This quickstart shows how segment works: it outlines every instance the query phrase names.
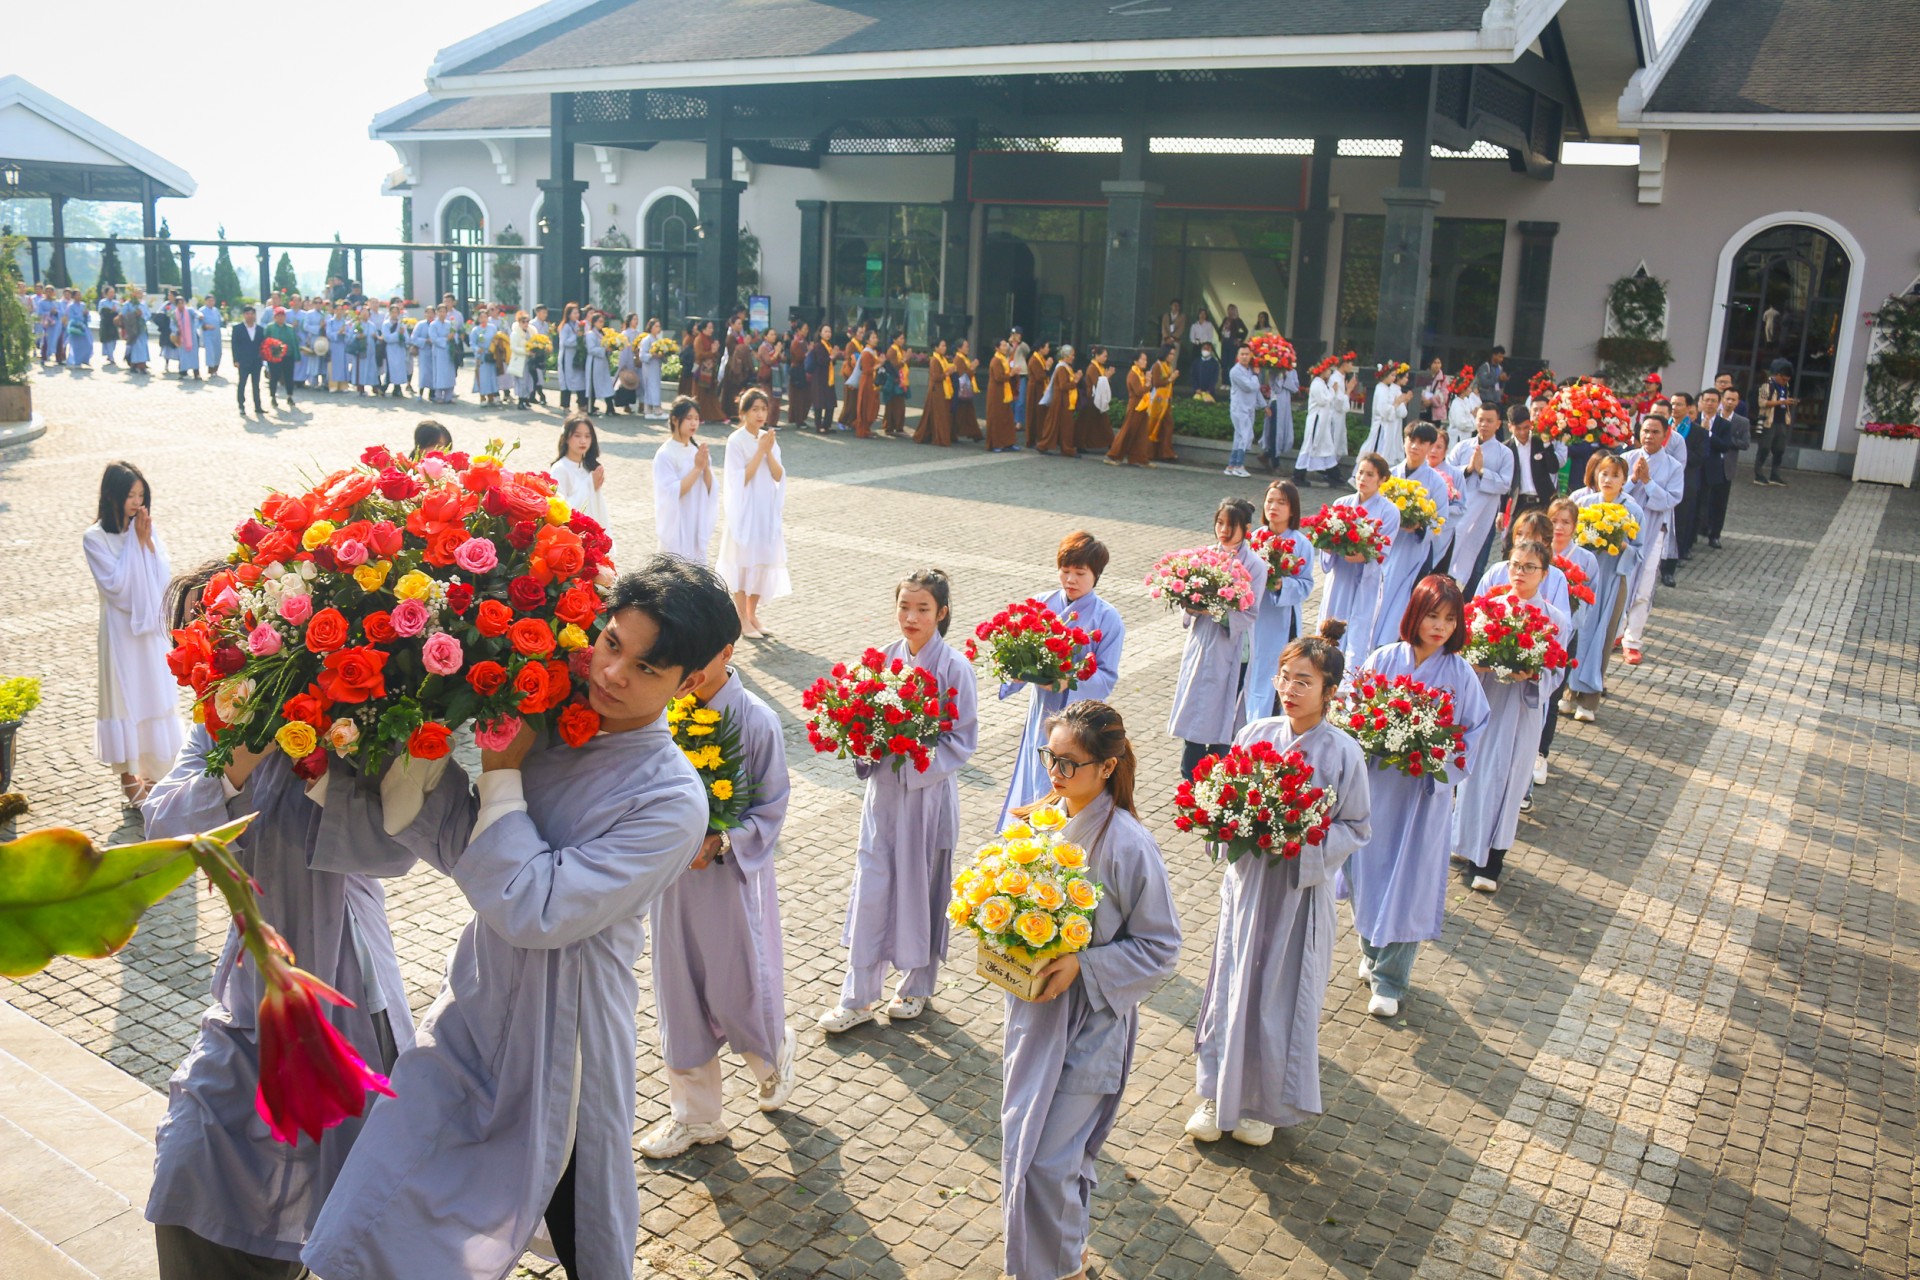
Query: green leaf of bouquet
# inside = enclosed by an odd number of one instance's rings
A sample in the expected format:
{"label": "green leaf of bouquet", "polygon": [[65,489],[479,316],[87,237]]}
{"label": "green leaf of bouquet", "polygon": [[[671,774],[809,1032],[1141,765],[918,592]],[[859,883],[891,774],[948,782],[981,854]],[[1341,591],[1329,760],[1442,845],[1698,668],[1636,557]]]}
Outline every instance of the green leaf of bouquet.
{"label": "green leaf of bouquet", "polygon": [[[197,837],[156,840],[98,850],[84,834],[70,829],[54,828],[32,832],[0,846],[0,975],[18,979],[39,971],[57,954],[97,960],[122,948],[132,936],[143,913],[191,876],[195,865],[190,850]],[[251,821],[251,815],[207,833],[204,837],[225,843],[237,837]]]}

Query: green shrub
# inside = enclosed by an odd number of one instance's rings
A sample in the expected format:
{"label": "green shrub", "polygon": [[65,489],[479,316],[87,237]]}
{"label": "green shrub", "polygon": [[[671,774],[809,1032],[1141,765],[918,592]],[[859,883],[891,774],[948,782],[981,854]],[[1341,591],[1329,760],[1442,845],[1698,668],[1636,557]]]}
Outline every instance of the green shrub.
{"label": "green shrub", "polygon": [[24,385],[32,367],[34,346],[33,323],[19,292],[20,276],[17,254],[26,248],[25,238],[14,236],[0,237],[0,385]]}
{"label": "green shrub", "polygon": [[40,701],[40,680],[33,677],[0,678],[0,724],[15,722],[23,719],[37,707]]}

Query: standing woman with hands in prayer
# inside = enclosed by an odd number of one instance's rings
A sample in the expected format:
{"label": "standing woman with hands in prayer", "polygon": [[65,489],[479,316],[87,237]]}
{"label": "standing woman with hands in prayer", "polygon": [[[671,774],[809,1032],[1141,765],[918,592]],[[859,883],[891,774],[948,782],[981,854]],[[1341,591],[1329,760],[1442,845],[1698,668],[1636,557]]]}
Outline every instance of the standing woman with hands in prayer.
{"label": "standing woman with hands in prayer", "polygon": [[727,440],[724,465],[726,521],[717,567],[732,594],[746,638],[758,639],[766,636],[757,614],[760,602],[792,594],[784,534],[784,468],[774,429],[768,423],[770,400],[757,386],[741,394],[739,404],[741,424]]}
{"label": "standing woman with hands in prayer", "polygon": [[1167,733],[1184,741],[1181,776],[1189,779],[1202,757],[1222,752],[1242,723],[1244,666],[1241,651],[1254,624],[1267,584],[1268,565],[1247,543],[1253,517],[1252,503],[1241,498],[1225,498],[1215,511],[1214,530],[1219,549],[1235,554],[1251,578],[1252,602],[1246,609],[1230,610],[1224,620],[1217,620],[1205,609],[1189,607],[1182,615],[1182,626],[1187,630]]}
{"label": "standing woman with hands in prayer", "polygon": [[719,490],[713,471],[708,445],[695,439],[701,423],[696,404],[692,397],[680,396],[669,410],[670,439],[662,444],[655,455],[653,469],[656,528],[660,551],[705,565],[719,503]]}
{"label": "standing woman with hands in prayer", "polygon": [[572,509],[590,517],[604,529],[608,527],[607,507],[603,492],[605,469],[600,460],[596,425],[587,414],[577,411],[567,416],[558,444],[558,455],[551,468],[558,496]]}

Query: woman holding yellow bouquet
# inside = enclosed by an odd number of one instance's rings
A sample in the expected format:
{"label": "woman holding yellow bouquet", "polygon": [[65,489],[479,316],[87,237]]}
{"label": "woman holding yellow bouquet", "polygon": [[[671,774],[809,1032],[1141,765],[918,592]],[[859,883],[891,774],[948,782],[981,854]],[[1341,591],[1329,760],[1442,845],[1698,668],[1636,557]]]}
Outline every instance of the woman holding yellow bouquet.
{"label": "woman holding yellow bouquet", "polygon": [[1580,512],[1575,541],[1589,550],[1599,564],[1593,585],[1595,601],[1575,618],[1575,639],[1580,660],[1570,676],[1560,709],[1578,721],[1592,723],[1604,689],[1605,670],[1625,607],[1629,587],[1641,553],[1641,528],[1646,524],[1643,510],[1624,492],[1628,476],[1627,464],[1617,456],[1602,454],[1588,463],[1587,486],[1570,495]]}
{"label": "woman holding yellow bouquet", "polygon": [[1086,851],[1089,877],[1102,888],[1085,949],[1058,957],[1041,970],[1045,983],[1031,1003],[1008,994],[1003,1056],[1002,1153],[1005,1271],[1016,1280],[1075,1280],[1084,1276],[1097,1155],[1114,1124],[1130,1070],[1138,1026],[1138,1006],[1175,968],[1182,937],[1159,845],[1134,812],[1135,756],[1120,715],[1102,701],[1076,701],[1050,721],[1045,760],[1052,789],[1024,817],[1036,829],[1062,828],[1061,837]]}

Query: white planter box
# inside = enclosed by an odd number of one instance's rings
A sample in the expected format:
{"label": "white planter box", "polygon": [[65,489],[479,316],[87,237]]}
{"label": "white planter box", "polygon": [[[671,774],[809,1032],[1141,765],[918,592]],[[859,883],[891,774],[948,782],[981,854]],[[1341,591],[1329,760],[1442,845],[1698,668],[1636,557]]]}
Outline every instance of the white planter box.
{"label": "white planter box", "polygon": [[1917,465],[1920,461],[1920,439],[1895,439],[1863,434],[1858,437],[1852,479],[1856,482],[1870,482],[1912,487]]}

